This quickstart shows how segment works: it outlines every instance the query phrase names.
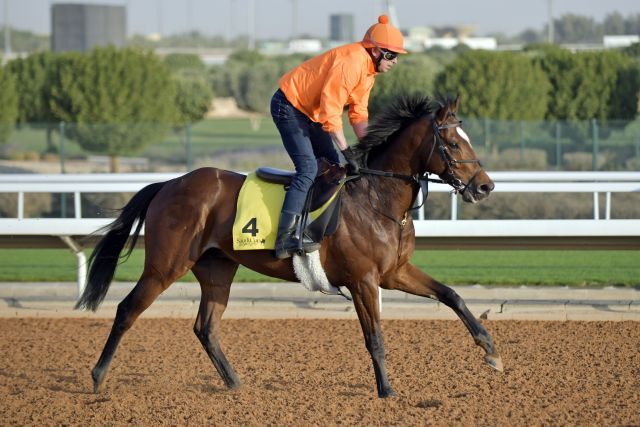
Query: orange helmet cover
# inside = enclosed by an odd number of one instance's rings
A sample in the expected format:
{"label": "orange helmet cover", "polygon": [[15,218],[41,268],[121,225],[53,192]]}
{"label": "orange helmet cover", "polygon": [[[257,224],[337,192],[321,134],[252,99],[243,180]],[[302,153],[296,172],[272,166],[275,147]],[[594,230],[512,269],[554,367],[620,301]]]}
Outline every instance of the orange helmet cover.
{"label": "orange helmet cover", "polygon": [[376,47],[386,49],[398,53],[407,53],[403,46],[403,37],[399,29],[389,23],[389,19],[387,15],[379,15],[378,22],[370,27],[365,34],[362,41],[363,45],[368,48]]}

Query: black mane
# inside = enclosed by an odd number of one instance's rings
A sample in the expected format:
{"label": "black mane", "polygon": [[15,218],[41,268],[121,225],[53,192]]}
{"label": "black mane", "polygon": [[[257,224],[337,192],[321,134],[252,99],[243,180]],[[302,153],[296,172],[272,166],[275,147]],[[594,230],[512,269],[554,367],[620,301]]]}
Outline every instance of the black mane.
{"label": "black mane", "polygon": [[369,152],[370,150],[383,144],[394,134],[405,127],[411,122],[417,119],[433,112],[433,100],[427,96],[422,94],[407,96],[402,96],[398,98],[377,115],[373,121],[369,124],[367,134],[354,148],[363,152]]}
{"label": "black mane", "polygon": [[383,145],[396,133],[415,120],[438,111],[439,109],[451,104],[454,98],[449,95],[444,96],[440,95],[433,99],[423,94],[408,95],[401,96],[385,108],[382,112],[375,116],[374,120],[369,124],[367,134],[359,143],[354,146],[354,149],[363,153],[369,153],[376,148]]}

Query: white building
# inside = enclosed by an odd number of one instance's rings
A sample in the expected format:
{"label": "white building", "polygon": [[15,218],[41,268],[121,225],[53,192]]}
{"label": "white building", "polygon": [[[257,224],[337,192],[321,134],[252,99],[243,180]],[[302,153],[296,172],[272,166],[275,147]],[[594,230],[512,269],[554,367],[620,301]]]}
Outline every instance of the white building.
{"label": "white building", "polygon": [[621,48],[629,46],[635,43],[640,42],[640,35],[605,35],[603,38],[603,44],[604,48]]}
{"label": "white building", "polygon": [[322,42],[318,39],[294,39],[289,42],[289,53],[316,53],[322,51]]}

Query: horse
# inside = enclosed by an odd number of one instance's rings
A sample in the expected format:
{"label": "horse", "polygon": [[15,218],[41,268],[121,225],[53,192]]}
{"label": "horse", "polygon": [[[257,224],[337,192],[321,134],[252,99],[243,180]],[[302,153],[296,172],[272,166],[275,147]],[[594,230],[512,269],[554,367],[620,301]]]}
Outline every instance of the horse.
{"label": "horse", "polygon": [[[451,308],[465,325],[476,344],[484,350],[484,360],[497,371],[503,371],[501,358],[490,334],[468,309],[463,300],[455,291],[424,273],[410,262],[415,243],[414,227],[410,213],[422,182],[433,173],[461,194],[465,202],[474,203],[488,197],[495,185],[482,167],[457,115],[459,100],[450,96],[434,99],[421,95],[398,98],[370,124],[368,134],[354,148],[365,154],[359,177],[345,182],[341,195],[341,207],[336,231],[322,240],[319,255],[330,283],[349,290],[373,365],[378,396],[384,398],[396,395],[389,381],[385,365],[385,354],[378,302],[379,289],[393,289],[437,300]],[[134,195],[110,225],[90,256],[86,287],[75,308],[96,310],[106,294],[119,261],[131,253],[144,222],[145,228],[143,272],[134,288],[118,305],[112,327],[99,359],[91,372],[95,393],[100,390],[121,338],[145,309],[168,287],[191,270],[201,285],[201,299],[193,330],[228,389],[237,389],[241,381],[223,352],[219,339],[221,319],[226,308],[233,279],[240,264],[265,275],[296,282],[291,258],[280,260],[269,250],[237,251],[233,249],[232,228],[236,212],[236,199],[246,176],[242,174],[206,166],[169,181],[150,184]],[[122,253],[128,241],[128,251]]]}

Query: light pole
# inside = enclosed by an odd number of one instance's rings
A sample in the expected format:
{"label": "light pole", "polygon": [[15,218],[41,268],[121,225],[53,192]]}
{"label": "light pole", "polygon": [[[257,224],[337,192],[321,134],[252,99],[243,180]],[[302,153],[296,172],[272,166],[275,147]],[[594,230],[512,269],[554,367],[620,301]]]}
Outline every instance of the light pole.
{"label": "light pole", "polygon": [[250,51],[255,50],[255,0],[248,0],[248,48]]}
{"label": "light pole", "polygon": [[4,61],[5,63],[8,59],[11,52],[10,28],[9,26],[9,0],[4,0],[4,41]]}
{"label": "light pole", "polygon": [[298,8],[298,1],[296,0],[291,0],[292,2],[292,34],[291,38],[295,40],[298,34],[297,26]]}
{"label": "light pole", "polygon": [[554,41],[554,34],[553,9],[553,0],[548,0],[548,27],[547,38],[548,43],[552,44]]}

